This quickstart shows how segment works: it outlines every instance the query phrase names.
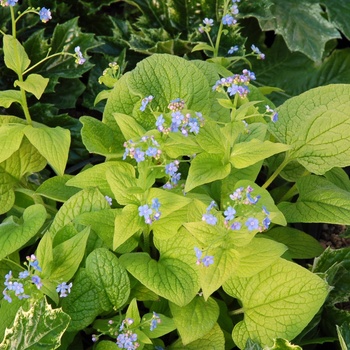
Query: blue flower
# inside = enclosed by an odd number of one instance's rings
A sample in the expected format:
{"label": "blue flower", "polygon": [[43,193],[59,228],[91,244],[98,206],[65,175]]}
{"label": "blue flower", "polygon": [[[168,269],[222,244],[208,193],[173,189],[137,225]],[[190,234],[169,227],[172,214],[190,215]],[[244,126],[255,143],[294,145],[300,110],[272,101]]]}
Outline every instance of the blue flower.
{"label": "blue flower", "polygon": [[40,272],[42,271],[41,266],[40,268],[39,263],[35,255],[33,254],[29,257],[28,255],[27,260],[29,261],[29,265],[31,266],[36,270]]}
{"label": "blue flower", "polygon": [[56,287],[56,292],[60,293],[60,297],[67,297],[67,296],[70,292],[72,287],[72,283],[69,283],[67,286],[66,282],[64,282],[60,284]]}
{"label": "blue flower", "polygon": [[231,26],[237,23],[237,22],[232,15],[228,14],[224,15],[226,16],[223,16],[222,20],[222,24],[226,25]]}
{"label": "blue flower", "polygon": [[112,198],[106,195],[105,198],[109,205],[112,206]]}
{"label": "blue flower", "polygon": [[259,229],[259,221],[257,219],[253,218],[248,218],[248,219],[245,224],[247,227],[249,231],[251,231]]}
{"label": "blue flower", "polygon": [[162,132],[164,130],[164,126],[163,125],[165,121],[163,115],[161,115],[163,114],[159,115],[156,121],[156,126],[158,131]]}
{"label": "blue flower", "polygon": [[1,1],[1,5],[4,6],[15,6],[18,1],[19,0],[8,0],[5,2]]}
{"label": "blue flower", "polygon": [[137,163],[141,162],[145,160],[145,152],[140,149],[141,148],[136,148],[135,151],[134,155],[134,159],[135,159]]}
{"label": "blue flower", "polygon": [[239,222],[233,222],[230,227],[232,230],[240,230],[241,228],[241,223]]}
{"label": "blue flower", "polygon": [[179,161],[175,161],[170,163],[165,166],[165,173],[169,175],[173,175],[177,172],[178,168]]}
{"label": "blue flower", "polygon": [[3,292],[4,300],[8,301],[10,304],[12,302],[12,298],[10,297],[6,291],[5,289]]}
{"label": "blue flower", "polygon": [[227,221],[233,220],[235,216],[236,212],[236,210],[230,206],[225,210],[227,211],[224,211],[225,219]]}
{"label": "blue flower", "polygon": [[158,149],[155,147],[150,147],[145,151],[147,152],[145,152],[147,156],[152,157],[156,157],[158,153]]}
{"label": "blue flower", "polygon": [[253,198],[250,194],[251,193],[247,192],[246,195],[247,198],[249,203],[252,204],[256,204],[261,197],[260,195],[257,196]]}
{"label": "blue flower", "polygon": [[195,247],[194,246],[195,254],[198,260],[200,260],[201,256],[202,256],[202,252],[199,248]]}
{"label": "blue flower", "polygon": [[75,55],[76,59],[75,62],[80,65],[84,64],[86,61],[86,60],[83,56],[80,49],[80,46],[76,46],[74,50],[75,50]]}
{"label": "blue flower", "polygon": [[268,229],[271,222],[272,221],[268,218],[270,217],[265,217],[262,223],[263,223],[264,229],[268,230],[266,229]]}
{"label": "blue flower", "polygon": [[35,284],[38,289],[40,289],[42,286],[43,285],[41,281],[40,277],[39,277],[35,275],[31,277],[31,279],[34,284]]}
{"label": "blue flower", "polygon": [[171,183],[175,185],[178,183],[181,177],[181,173],[176,173],[172,175],[170,179]]}
{"label": "blue flower", "polygon": [[9,290],[13,290],[14,291],[16,296],[18,296],[20,294],[24,293],[24,291],[23,284],[18,282],[13,282],[13,285],[12,283],[11,287],[12,288],[8,287]]}
{"label": "blue flower", "polygon": [[152,213],[152,209],[146,204],[142,206],[138,206],[139,216],[146,218],[144,219],[148,219]]}
{"label": "blue flower", "polygon": [[158,198],[153,198],[152,201],[151,208],[155,210],[157,212],[158,212],[161,204],[160,203]]}
{"label": "blue flower", "polygon": [[214,22],[214,20],[212,19],[205,18],[203,21],[204,24],[208,26],[213,26]]}
{"label": "blue flower", "polygon": [[172,116],[172,124],[173,124],[178,127],[184,119],[184,115],[179,111],[177,111],[171,114]]}
{"label": "blue flower", "polygon": [[146,108],[149,102],[150,103],[153,99],[154,97],[151,95],[147,97],[146,96],[143,100],[142,98],[141,104],[140,111],[143,111],[141,112],[145,111]]}
{"label": "blue flower", "polygon": [[152,321],[151,319],[150,327],[150,331],[153,331],[161,321],[159,315],[155,312],[153,312]]}
{"label": "blue flower", "polygon": [[264,58],[265,60],[265,54],[262,53],[259,48],[254,45],[251,45],[251,48],[254,54],[255,53],[258,57],[258,58],[263,60]]}
{"label": "blue flower", "polygon": [[19,273],[19,277],[20,279],[24,279],[28,277],[29,276],[29,272],[26,270],[24,271],[23,271]]}
{"label": "blue flower", "polygon": [[234,46],[233,46],[228,50],[228,54],[230,55],[238,51],[239,49],[240,48],[236,45]]}
{"label": "blue flower", "polygon": [[212,225],[216,225],[217,221],[217,219],[214,215],[210,214],[204,214],[203,213],[202,220],[207,222],[208,224]]}
{"label": "blue flower", "polygon": [[190,128],[189,132],[194,132],[192,133],[198,134],[199,132],[199,127],[198,122],[195,118],[195,120],[191,120],[188,125]]}
{"label": "blue flower", "polygon": [[212,256],[205,256],[202,260],[203,265],[207,267],[208,267],[212,264],[214,263],[214,257]]}
{"label": "blue flower", "polygon": [[44,7],[42,8],[41,8],[39,12],[40,20],[44,23],[48,22],[51,18],[52,19],[51,13],[50,9],[48,9]]}

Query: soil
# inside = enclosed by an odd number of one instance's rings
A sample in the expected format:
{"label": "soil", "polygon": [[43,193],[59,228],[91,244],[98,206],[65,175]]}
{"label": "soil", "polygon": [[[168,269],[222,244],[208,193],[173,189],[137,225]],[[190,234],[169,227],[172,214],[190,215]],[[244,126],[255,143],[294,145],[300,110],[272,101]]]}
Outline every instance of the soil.
{"label": "soil", "polygon": [[343,225],[339,225],[323,224],[321,233],[319,239],[319,240],[321,244],[324,248],[330,247],[334,249],[338,249],[350,246],[350,238],[349,233],[345,234],[347,230],[347,226]]}

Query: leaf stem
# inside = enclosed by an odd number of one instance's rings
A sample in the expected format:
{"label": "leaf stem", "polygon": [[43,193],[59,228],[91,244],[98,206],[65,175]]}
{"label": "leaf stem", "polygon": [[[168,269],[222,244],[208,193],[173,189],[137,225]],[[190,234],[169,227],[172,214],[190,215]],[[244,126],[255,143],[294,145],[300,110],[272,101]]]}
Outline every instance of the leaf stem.
{"label": "leaf stem", "polygon": [[244,308],[242,308],[244,307],[240,308],[236,310],[234,310],[229,313],[229,315],[235,315],[244,313]]}
{"label": "leaf stem", "polygon": [[[214,49],[214,57],[218,57],[219,48],[222,34],[223,30],[223,24],[221,20],[218,32]],[[229,1],[225,1],[223,10],[223,14],[226,14],[228,7]]]}
{"label": "leaf stem", "polygon": [[275,171],[270,177],[262,186],[262,188],[266,189],[272,182],[280,173],[283,169],[289,162],[290,161],[286,155],[286,158],[284,160],[278,167]]}

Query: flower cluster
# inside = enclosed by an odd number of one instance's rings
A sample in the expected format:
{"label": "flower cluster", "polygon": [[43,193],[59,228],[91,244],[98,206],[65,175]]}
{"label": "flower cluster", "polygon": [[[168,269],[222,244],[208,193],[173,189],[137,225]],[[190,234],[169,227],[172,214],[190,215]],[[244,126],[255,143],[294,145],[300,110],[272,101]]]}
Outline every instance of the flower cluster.
{"label": "flower cluster", "polygon": [[161,324],[161,320],[159,315],[155,312],[154,311],[150,322],[150,331],[153,331],[157,327],[160,322]]}
{"label": "flower cluster", "polygon": [[174,112],[179,111],[183,109],[184,109],[185,105],[185,101],[183,99],[177,98],[175,99],[170,101],[169,106],[168,104],[168,109],[169,109]]}
{"label": "flower cluster", "polygon": [[232,4],[227,13],[226,12],[222,18],[222,24],[225,25],[230,26],[234,26],[236,23],[237,25],[237,19],[235,18],[239,12],[236,2],[239,2],[239,0],[232,0]]}
{"label": "flower cluster", "polygon": [[75,62],[80,65],[84,64],[86,61],[86,59],[84,58],[82,53],[80,49],[80,46],[76,46],[74,50],[75,50],[75,55],[74,55],[76,59]]}
{"label": "flower cluster", "polygon": [[1,6],[5,7],[8,6],[15,6],[18,1],[19,0],[1,0],[0,2]]}
{"label": "flower cluster", "polygon": [[259,48],[254,45],[251,45],[251,47],[253,54],[255,54],[256,55],[258,59],[264,60],[265,58],[265,54],[262,53]]}
{"label": "flower cluster", "polygon": [[166,184],[163,185],[163,188],[166,189],[170,189],[174,188],[175,185],[177,185],[181,177],[181,173],[179,172],[178,171],[179,166],[179,162],[180,161],[176,160],[170,163],[165,166],[165,172],[169,177],[169,179]]}
{"label": "flower cluster", "polygon": [[[36,271],[41,272],[42,270],[35,255],[33,254],[30,256],[25,257],[29,263],[25,263],[27,270],[21,271],[16,279],[13,275],[11,270],[5,276],[5,283],[4,281],[5,288],[3,291],[4,299],[11,303],[12,299],[11,294],[17,297],[21,300],[22,299],[30,298],[30,295],[25,293],[25,286],[30,284],[34,284],[39,290],[43,285],[41,279],[36,273]],[[70,289],[72,286],[72,282],[68,285],[64,282],[57,286],[56,291],[61,293],[60,297],[65,297],[70,293]]]}
{"label": "flower cluster", "polygon": [[140,345],[137,341],[138,336],[137,335],[137,334],[132,332],[128,327],[134,323],[134,320],[130,318],[126,318],[128,319],[123,320],[121,325],[119,329],[119,332],[123,332],[118,335],[118,336],[116,340],[116,343],[119,348],[124,349],[132,350],[137,349]]}
{"label": "flower cluster", "polygon": [[208,207],[207,206],[206,212],[207,213],[203,214],[202,219],[204,221],[211,225],[216,225],[217,221],[217,219],[211,212],[214,207],[217,207],[217,203],[216,205],[215,201],[212,201]]}
{"label": "flower cluster", "polygon": [[201,23],[198,29],[199,32],[202,33],[206,32],[209,33],[211,29],[211,28],[214,24],[214,20],[212,19],[205,18],[203,21],[204,25],[203,27],[203,23],[202,25]]}
{"label": "flower cluster", "polygon": [[244,99],[250,91],[248,87],[251,80],[255,80],[256,78],[254,73],[246,69],[244,69],[240,75],[238,74],[224,78],[222,78],[216,82],[212,89],[214,91],[225,91],[225,88],[230,97],[237,94]]}
{"label": "flower cluster", "polygon": [[148,204],[142,205],[138,207],[139,215],[140,217],[144,217],[146,225],[147,224],[153,224],[151,223],[155,221],[160,219],[161,213],[159,210],[161,204],[158,199],[159,198],[153,198],[150,207]]}
{"label": "flower cluster", "polygon": [[141,104],[140,111],[143,111],[141,112],[145,111],[146,108],[148,104],[152,101],[154,97],[151,95],[142,99]]}
{"label": "flower cluster", "polygon": [[194,246],[195,254],[197,258],[196,264],[198,265],[202,264],[206,267],[208,267],[212,264],[214,263],[214,258],[213,256],[209,256],[207,255],[202,258],[203,253],[202,250]]}
{"label": "flower cluster", "polygon": [[158,160],[162,152],[159,148],[160,147],[159,143],[155,140],[154,136],[143,136],[138,143],[131,140],[124,142],[123,146],[125,147],[125,151],[123,155],[123,159],[124,161],[128,155],[131,159],[135,159],[137,163],[145,161],[146,157],[154,158]]}
{"label": "flower cluster", "polygon": [[266,111],[267,113],[271,113],[270,117],[272,122],[274,122],[274,123],[278,121],[278,112],[274,110],[267,105],[264,107],[266,107]]}

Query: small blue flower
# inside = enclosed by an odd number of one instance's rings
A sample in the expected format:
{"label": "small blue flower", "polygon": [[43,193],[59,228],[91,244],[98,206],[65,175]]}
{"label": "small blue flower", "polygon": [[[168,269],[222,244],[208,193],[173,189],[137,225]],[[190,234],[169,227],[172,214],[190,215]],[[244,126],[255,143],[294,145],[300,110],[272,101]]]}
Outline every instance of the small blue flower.
{"label": "small blue flower", "polygon": [[145,152],[147,156],[152,157],[156,157],[158,153],[158,149],[155,147],[150,147],[145,151],[147,152]]}
{"label": "small blue flower", "polygon": [[12,302],[12,298],[10,297],[6,291],[5,289],[3,292],[4,300],[8,301],[10,304]]}
{"label": "small blue flower", "polygon": [[199,132],[199,125],[197,120],[193,120],[189,122],[188,126],[190,127],[189,132],[194,132],[192,133],[198,134]]}
{"label": "small blue flower", "polygon": [[51,18],[52,19],[51,13],[50,9],[48,9],[44,7],[42,8],[41,8],[39,12],[40,20],[44,23],[48,22]]}
{"label": "small blue flower", "polygon": [[152,201],[151,208],[155,210],[157,212],[158,212],[161,204],[160,203],[158,198],[153,198]]}
{"label": "small blue flower", "polygon": [[15,6],[18,1],[19,0],[7,0],[3,6]]}
{"label": "small blue flower", "polygon": [[226,16],[223,16],[222,20],[222,24],[226,25],[231,26],[237,23],[237,22],[232,15],[228,14],[224,15]]}
{"label": "small blue flower", "polygon": [[[29,263],[29,265],[33,267],[36,270],[40,272],[42,271],[41,267],[39,265],[38,259],[37,261],[36,258],[33,254],[31,257],[32,260]],[[34,259],[36,260],[33,260]]]}
{"label": "small blue flower", "polygon": [[203,21],[204,24],[208,26],[213,26],[214,22],[214,20],[212,19],[205,18]]}
{"label": "small blue flower", "polygon": [[161,321],[159,315],[155,312],[153,312],[152,321],[151,319],[150,327],[150,331],[153,331]]}
{"label": "small blue flower", "polygon": [[153,99],[154,97],[151,95],[147,97],[146,96],[143,100],[142,98],[141,104],[140,111],[143,111],[141,112],[145,111],[146,108],[149,102],[150,103]]}
{"label": "small blue flower", "polygon": [[264,228],[265,229],[267,230],[268,229],[271,222],[272,221],[268,218],[270,217],[265,217],[263,221],[262,221]]}
{"label": "small blue flower", "polygon": [[208,267],[212,264],[214,263],[214,257],[212,256],[205,256],[202,260],[203,265],[207,267]]}
{"label": "small blue flower", "polygon": [[207,222],[208,224],[212,225],[216,225],[217,221],[217,219],[214,215],[210,214],[204,214],[203,213],[202,220]]}
{"label": "small blue flower", "polygon": [[163,114],[159,115],[156,121],[156,126],[158,131],[162,132],[164,130],[164,126],[163,126],[165,121],[163,115],[161,115]]}
{"label": "small blue flower", "polygon": [[24,293],[24,291],[23,284],[18,282],[13,282],[12,287],[7,289],[12,290],[14,291],[16,296],[18,296],[20,294]]}
{"label": "small blue flower", "polygon": [[253,218],[248,218],[248,219],[245,224],[247,227],[249,231],[257,230],[259,227],[259,221],[257,219]]}
{"label": "small blue flower", "polygon": [[236,210],[230,206],[225,210],[227,211],[224,211],[225,219],[227,221],[233,220],[235,216],[236,212]]}
{"label": "small blue flower", "polygon": [[23,271],[19,273],[19,277],[20,279],[24,279],[28,277],[29,276],[29,272],[26,270],[24,271]]}
{"label": "small blue flower", "polygon": [[112,206],[112,198],[106,195],[105,198],[109,205]]}
{"label": "small blue flower", "polygon": [[248,191],[246,194],[246,196],[250,204],[256,204],[261,197],[260,195],[256,196],[257,197],[252,197]]}
{"label": "small blue flower", "polygon": [[75,50],[75,55],[76,59],[75,62],[80,65],[84,64],[86,61],[86,59],[84,58],[82,53],[80,49],[80,46],[76,46],[74,50]]}
{"label": "small blue flower", "polygon": [[180,125],[184,119],[185,118],[183,114],[179,111],[177,111],[171,114],[172,116],[172,124],[174,124],[174,126],[180,126]]}
{"label": "small blue flower", "polygon": [[67,286],[66,282],[64,282],[60,284],[56,287],[56,292],[60,293],[60,297],[67,297],[67,296],[70,292],[72,287],[72,283],[69,283]]}
{"label": "small blue flower", "polygon": [[202,256],[202,252],[199,248],[195,247],[194,246],[195,254],[198,260],[200,260],[201,256]]}
{"label": "small blue flower", "polygon": [[233,222],[230,227],[232,230],[240,230],[241,228],[241,223],[239,222]]}
{"label": "small blue flower", "polygon": [[240,48],[236,45],[234,46],[233,46],[228,50],[228,54],[230,55],[238,51],[239,49]]}
{"label": "small blue flower", "polygon": [[262,206],[262,210],[265,215],[269,215],[270,213],[265,206]]}
{"label": "small blue flower", "polygon": [[165,173],[169,175],[173,175],[177,172],[178,168],[178,163],[179,165],[178,161],[175,161],[170,163],[165,166]]}
{"label": "small blue flower", "polygon": [[134,159],[135,159],[137,163],[141,162],[145,160],[145,152],[140,149],[141,148],[136,148],[135,151],[134,155]]}
{"label": "small blue flower", "polygon": [[139,216],[146,218],[144,219],[148,219],[152,213],[153,212],[151,208],[146,204],[142,206],[138,206]]}
{"label": "small blue flower", "polygon": [[181,178],[181,173],[176,173],[172,175],[170,180],[172,184],[176,185],[178,183]]}
{"label": "small blue flower", "polygon": [[40,289],[42,286],[43,285],[41,281],[40,277],[39,277],[35,275],[31,277],[31,279],[34,284],[35,284],[38,289]]}

